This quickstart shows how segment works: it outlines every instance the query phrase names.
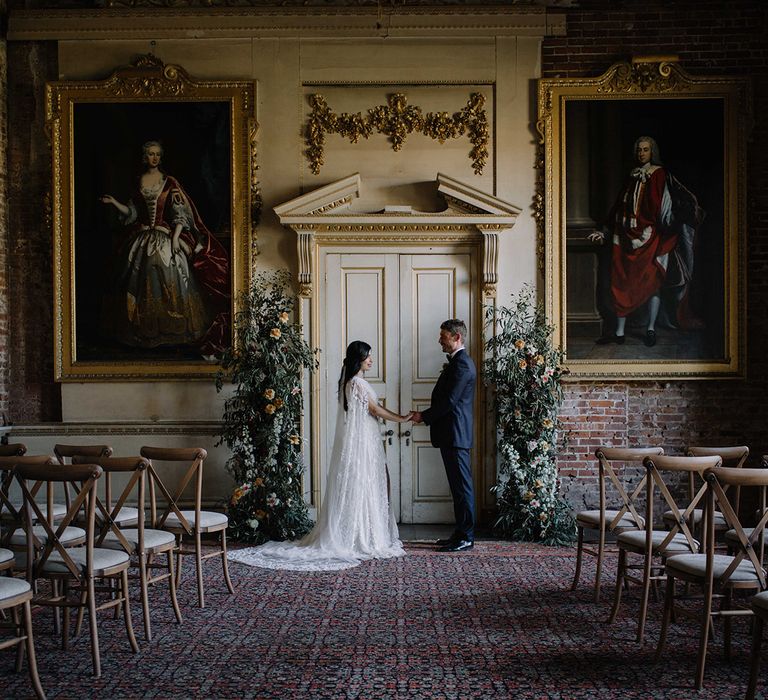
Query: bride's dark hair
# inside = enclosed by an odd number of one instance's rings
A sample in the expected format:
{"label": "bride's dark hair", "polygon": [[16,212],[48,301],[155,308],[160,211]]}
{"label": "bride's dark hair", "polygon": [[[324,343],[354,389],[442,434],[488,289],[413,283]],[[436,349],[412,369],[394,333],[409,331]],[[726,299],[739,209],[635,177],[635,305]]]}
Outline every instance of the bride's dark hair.
{"label": "bride's dark hair", "polygon": [[348,411],[348,404],[345,391],[346,386],[350,379],[356,375],[360,370],[362,362],[370,355],[371,346],[363,341],[353,341],[347,346],[346,353],[343,363],[339,381],[338,390],[340,395],[343,399],[344,410]]}

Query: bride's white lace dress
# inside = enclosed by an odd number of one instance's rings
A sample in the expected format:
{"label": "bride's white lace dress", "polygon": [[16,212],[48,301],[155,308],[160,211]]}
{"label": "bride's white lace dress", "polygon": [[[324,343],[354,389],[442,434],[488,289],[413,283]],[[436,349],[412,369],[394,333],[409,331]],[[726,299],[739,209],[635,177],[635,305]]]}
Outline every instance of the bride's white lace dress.
{"label": "bride's white lace dress", "polygon": [[350,568],[367,559],[399,557],[405,555],[388,497],[385,455],[377,420],[368,410],[369,397],[376,401],[376,395],[370,384],[360,377],[353,377],[346,386],[348,409],[345,413],[341,399],[325,492],[315,528],[302,539],[294,542],[270,542],[258,547],[228,551],[231,560],[265,568],[313,571],[326,571]]}

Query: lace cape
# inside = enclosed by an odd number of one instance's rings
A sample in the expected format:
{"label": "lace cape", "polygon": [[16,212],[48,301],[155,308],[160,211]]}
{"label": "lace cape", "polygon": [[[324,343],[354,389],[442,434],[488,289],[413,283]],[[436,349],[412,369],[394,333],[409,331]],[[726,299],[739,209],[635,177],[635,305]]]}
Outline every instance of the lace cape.
{"label": "lace cape", "polygon": [[228,551],[228,557],[235,561],[265,568],[310,571],[329,571],[350,568],[367,559],[404,556],[404,552],[388,497],[385,455],[377,420],[368,410],[369,397],[376,401],[376,394],[365,380],[355,376],[346,386],[348,409],[346,413],[340,400],[335,434],[324,497],[315,528],[302,539],[294,542],[270,542],[258,547]]}

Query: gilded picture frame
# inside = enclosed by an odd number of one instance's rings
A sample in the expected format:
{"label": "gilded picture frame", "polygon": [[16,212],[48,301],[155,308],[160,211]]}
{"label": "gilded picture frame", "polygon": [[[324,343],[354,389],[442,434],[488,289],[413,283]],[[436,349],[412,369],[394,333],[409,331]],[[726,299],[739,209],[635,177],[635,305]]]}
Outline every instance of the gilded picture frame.
{"label": "gilded picture frame", "polygon": [[232,321],[240,293],[249,286],[255,251],[255,227],[260,203],[256,158],[255,83],[231,80],[195,81],[179,66],[164,63],[150,53],[117,70],[104,81],[55,81],[46,85],[46,107],[52,147],[52,208],[54,274],[55,372],[57,381],[210,379],[218,371],[218,358],[233,342]]}
{"label": "gilded picture frame", "polygon": [[640,58],[614,65],[597,78],[549,78],[538,80],[538,130],[540,137],[538,212],[540,257],[545,281],[545,307],[572,379],[632,379],[741,377],[745,369],[745,167],[751,96],[749,81],[738,77],[689,75],[671,58]]}

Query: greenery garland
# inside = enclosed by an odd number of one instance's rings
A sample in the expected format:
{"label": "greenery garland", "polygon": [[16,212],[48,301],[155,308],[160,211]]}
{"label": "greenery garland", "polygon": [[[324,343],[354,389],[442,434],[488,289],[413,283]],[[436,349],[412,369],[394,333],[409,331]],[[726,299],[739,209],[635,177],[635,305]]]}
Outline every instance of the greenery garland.
{"label": "greenery garland", "polygon": [[224,354],[216,381],[217,392],[230,380],[235,386],[233,395],[225,401],[222,430],[217,444],[225,443],[233,452],[226,465],[236,484],[228,505],[231,532],[234,539],[250,543],[298,538],[307,533],[313,525],[302,492],[303,465],[299,427],[303,407],[301,376],[304,369],[315,370],[317,366],[315,354],[303,339],[300,326],[290,321],[295,299],[286,293],[291,278],[286,270],[258,274],[250,289],[241,296],[240,310],[235,318],[235,347]]}
{"label": "greenery garland", "polygon": [[562,351],[552,345],[553,327],[547,323],[543,308],[536,303],[533,290],[526,286],[508,307],[486,307],[486,324],[494,331],[485,343],[486,355],[484,374],[485,382],[493,387],[499,458],[499,480],[492,490],[497,494],[498,516],[495,527],[499,534],[513,539],[554,544],[565,544],[574,541],[575,527],[570,509],[560,494],[556,455],[558,440],[562,434],[559,412],[562,402]]}

